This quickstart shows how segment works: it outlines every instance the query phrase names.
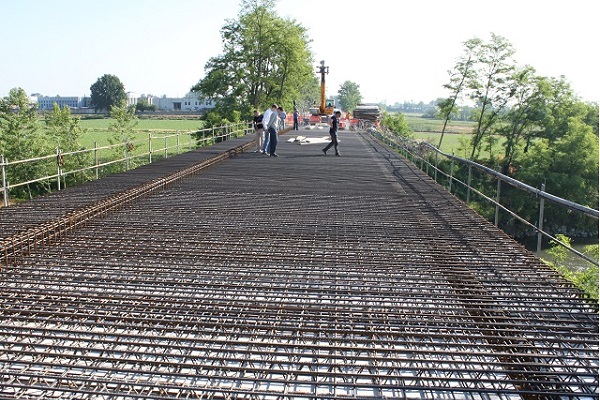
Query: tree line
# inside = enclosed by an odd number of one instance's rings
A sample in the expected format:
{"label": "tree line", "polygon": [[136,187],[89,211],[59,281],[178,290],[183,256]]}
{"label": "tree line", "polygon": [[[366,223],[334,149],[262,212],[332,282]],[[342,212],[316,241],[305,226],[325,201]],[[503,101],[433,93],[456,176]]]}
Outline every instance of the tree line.
{"label": "tree line", "polygon": [[[555,195],[598,210],[598,138],[599,116],[597,104],[581,101],[563,76],[558,78],[539,76],[531,65],[520,66],[513,58],[515,50],[511,43],[501,36],[492,33],[489,40],[474,38],[464,42],[463,52],[449,73],[450,79],[445,86],[450,95],[438,103],[439,113],[444,122],[438,145],[441,146],[448,121],[454,117],[462,101],[470,101],[473,107],[469,118],[476,123],[469,144],[469,159],[497,169],[502,173],[537,188],[545,184],[545,190]],[[572,230],[575,225],[582,232],[598,234],[597,222],[584,222],[576,217],[567,215],[557,216],[555,230]],[[506,200],[521,207],[533,217],[536,211],[527,208],[520,190],[510,187],[505,190]]]}
{"label": "tree line", "polygon": [[[0,100],[0,153],[6,161],[14,161],[45,157],[51,154],[57,154],[55,159],[45,158],[41,161],[15,164],[5,170],[7,182],[26,182],[40,177],[56,174],[58,167],[70,171],[83,169],[91,164],[90,153],[76,152],[84,149],[79,142],[86,131],[81,125],[79,116],[73,116],[69,107],[60,107],[55,103],[50,111],[40,114],[36,104],[31,102],[23,88],[13,88],[8,95]],[[112,159],[121,158],[124,152],[130,150],[126,147],[133,139],[133,132],[136,124],[135,107],[127,106],[123,100],[117,105],[111,105],[108,113],[112,120],[109,126],[110,136],[108,141],[112,144],[123,143],[123,148],[115,147]],[[56,181],[40,181],[11,189],[11,198],[18,200],[30,199],[39,195],[50,192],[56,188]],[[65,185],[72,186],[93,178],[91,171],[62,177]],[[103,172],[107,174],[123,170],[122,165],[106,166]],[[62,153],[75,152],[68,157],[62,157]]]}

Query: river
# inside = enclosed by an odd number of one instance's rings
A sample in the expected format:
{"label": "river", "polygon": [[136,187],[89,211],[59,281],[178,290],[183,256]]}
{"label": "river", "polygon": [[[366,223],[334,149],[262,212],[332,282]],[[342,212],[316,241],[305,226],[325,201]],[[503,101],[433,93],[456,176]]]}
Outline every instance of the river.
{"label": "river", "polygon": [[[581,271],[594,265],[590,262],[567,250],[567,257],[561,264],[574,271]],[[585,247],[589,245],[598,244],[598,241],[593,239],[582,239],[578,240],[573,240],[572,247],[580,253],[584,253]],[[537,239],[519,240],[519,242],[527,248],[527,249],[535,254],[537,250]],[[552,247],[547,244],[541,248],[540,258],[552,262],[553,258],[549,251]]]}

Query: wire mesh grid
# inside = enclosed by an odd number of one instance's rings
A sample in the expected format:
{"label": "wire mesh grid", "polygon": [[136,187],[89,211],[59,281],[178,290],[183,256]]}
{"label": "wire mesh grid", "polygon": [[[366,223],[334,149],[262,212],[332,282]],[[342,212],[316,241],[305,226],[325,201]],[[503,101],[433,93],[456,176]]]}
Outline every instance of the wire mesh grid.
{"label": "wire mesh grid", "polygon": [[[35,248],[3,271],[0,286],[0,396],[20,398],[237,398],[259,399],[372,398],[445,399],[598,398],[598,329],[597,306],[581,298],[580,293],[548,267],[397,156],[362,133],[346,133],[341,137],[343,157],[316,156],[321,149],[282,142],[277,160],[248,152],[160,189],[122,208],[95,218],[59,240]],[[156,175],[165,172],[157,163]]]}

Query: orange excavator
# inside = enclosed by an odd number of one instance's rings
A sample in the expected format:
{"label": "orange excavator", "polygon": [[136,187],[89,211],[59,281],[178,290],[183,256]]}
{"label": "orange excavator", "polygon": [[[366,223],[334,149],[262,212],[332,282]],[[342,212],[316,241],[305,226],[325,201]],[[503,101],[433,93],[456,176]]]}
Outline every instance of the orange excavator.
{"label": "orange excavator", "polygon": [[309,109],[311,116],[309,117],[309,121],[311,125],[318,123],[327,123],[329,116],[333,115],[335,108],[335,99],[326,99],[325,92],[325,74],[328,74],[329,70],[329,66],[325,66],[325,61],[321,61],[319,66],[317,66],[317,70],[316,72],[321,74],[321,83],[320,106],[317,108],[316,106]]}

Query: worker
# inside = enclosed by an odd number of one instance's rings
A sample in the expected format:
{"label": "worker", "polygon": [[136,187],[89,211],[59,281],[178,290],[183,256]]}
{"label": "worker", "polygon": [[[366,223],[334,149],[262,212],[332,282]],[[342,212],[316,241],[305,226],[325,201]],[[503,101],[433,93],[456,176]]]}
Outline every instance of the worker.
{"label": "worker", "polygon": [[329,123],[330,127],[329,134],[330,132],[331,142],[321,151],[326,155],[328,150],[333,146],[334,146],[336,157],[341,155],[338,150],[338,141],[337,134],[338,136],[339,119],[341,116],[341,111],[336,111],[332,117]]}

